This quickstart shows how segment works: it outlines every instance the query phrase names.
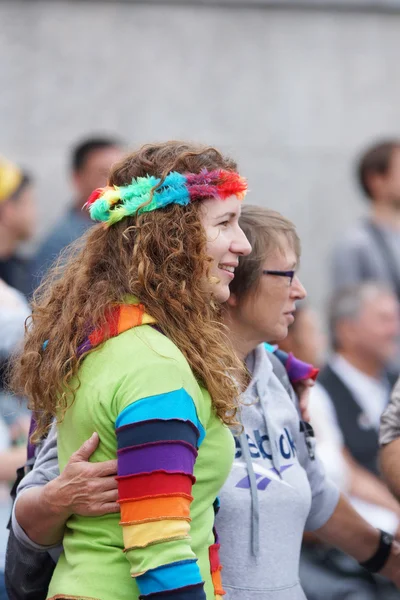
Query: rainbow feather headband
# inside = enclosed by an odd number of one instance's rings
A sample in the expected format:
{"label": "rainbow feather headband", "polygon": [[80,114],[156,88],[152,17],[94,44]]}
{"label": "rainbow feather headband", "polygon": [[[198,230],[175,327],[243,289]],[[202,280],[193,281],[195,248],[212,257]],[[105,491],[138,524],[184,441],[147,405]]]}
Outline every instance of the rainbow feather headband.
{"label": "rainbow feather headband", "polygon": [[197,174],[193,173],[183,174],[176,172],[171,172],[163,179],[148,175],[144,177],[133,178],[131,184],[124,186],[109,186],[95,190],[91,195],[85,205],[88,209],[92,219],[111,225],[126,217],[163,208],[171,204],[178,204],[184,206],[190,202],[204,200],[212,197],[216,198],[225,199],[233,195],[242,200],[247,192],[247,181],[237,173],[219,169],[211,171],[204,170]]}

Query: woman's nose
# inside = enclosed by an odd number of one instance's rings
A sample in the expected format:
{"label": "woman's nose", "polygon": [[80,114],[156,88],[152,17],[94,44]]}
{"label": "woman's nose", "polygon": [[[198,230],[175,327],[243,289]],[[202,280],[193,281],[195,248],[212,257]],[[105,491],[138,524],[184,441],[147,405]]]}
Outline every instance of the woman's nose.
{"label": "woman's nose", "polygon": [[296,275],[293,281],[292,286],[292,293],[295,295],[296,299],[302,300],[303,299],[307,296],[307,294],[306,290],[300,280],[298,276]]}
{"label": "woman's nose", "polygon": [[246,256],[250,254],[252,250],[250,243],[244,233],[242,229],[238,227],[237,235],[235,237],[231,246],[231,250],[236,254],[243,255],[241,256]]}

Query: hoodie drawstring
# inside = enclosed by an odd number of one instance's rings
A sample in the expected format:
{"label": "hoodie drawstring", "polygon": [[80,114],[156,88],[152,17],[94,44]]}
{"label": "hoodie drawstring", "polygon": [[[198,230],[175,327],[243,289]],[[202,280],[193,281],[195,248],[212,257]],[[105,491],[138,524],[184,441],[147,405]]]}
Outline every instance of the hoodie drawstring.
{"label": "hoodie drawstring", "polygon": [[250,484],[251,502],[251,538],[252,554],[257,557],[259,553],[259,508],[257,484],[252,462],[249,445],[245,431],[243,430],[239,437],[239,441],[246,464]]}
{"label": "hoodie drawstring", "polygon": [[[254,364],[247,363],[250,372],[255,372],[257,363],[258,377],[253,375],[252,379],[255,384],[255,389],[263,416],[266,429],[266,433],[270,442],[273,469],[282,480],[280,455],[276,437],[279,433],[274,430],[273,424],[269,422],[268,407],[268,397],[270,393],[268,388],[270,377],[274,371],[273,365],[267,356],[266,350],[263,346],[259,346],[251,357],[254,359]],[[244,429],[238,438],[246,465],[250,485],[251,503],[251,543],[252,553],[256,558],[259,554],[260,536],[259,530],[260,526],[259,505],[257,482],[247,436]],[[262,376],[266,381],[261,382],[259,379],[261,370]]]}

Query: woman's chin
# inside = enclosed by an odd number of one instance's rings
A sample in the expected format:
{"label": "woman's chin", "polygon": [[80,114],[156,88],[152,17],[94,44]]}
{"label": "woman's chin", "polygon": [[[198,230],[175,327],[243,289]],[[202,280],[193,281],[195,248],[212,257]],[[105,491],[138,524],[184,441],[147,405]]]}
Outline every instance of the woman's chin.
{"label": "woman's chin", "polygon": [[218,284],[212,289],[213,296],[216,302],[220,304],[224,303],[225,302],[229,299],[230,294],[230,290],[228,285],[224,285]]}
{"label": "woman's chin", "polygon": [[278,343],[282,341],[287,337],[288,333],[288,327],[286,326],[279,326],[281,327],[277,327],[273,338],[275,343],[280,344]]}

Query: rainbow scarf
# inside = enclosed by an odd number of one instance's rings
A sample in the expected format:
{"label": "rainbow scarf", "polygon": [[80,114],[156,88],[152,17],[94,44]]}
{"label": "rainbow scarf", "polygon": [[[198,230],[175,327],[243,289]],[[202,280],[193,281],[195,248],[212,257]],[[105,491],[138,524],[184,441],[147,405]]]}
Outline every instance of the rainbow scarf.
{"label": "rainbow scarf", "polygon": [[177,172],[171,172],[163,179],[148,175],[144,177],[133,178],[131,183],[125,186],[110,186],[96,189],[90,196],[85,205],[94,221],[102,222],[109,226],[126,217],[163,208],[171,204],[178,204],[184,206],[194,201],[199,201],[211,198],[225,199],[231,196],[236,196],[240,201],[245,197],[247,190],[247,181],[237,173],[220,169],[209,171],[204,169],[199,173],[188,173],[184,175]]}
{"label": "rainbow scarf", "polygon": [[93,349],[108,339],[116,336],[132,328],[142,325],[147,324],[151,325],[156,323],[155,319],[146,313],[144,305],[132,296],[128,296],[125,304],[111,306],[106,312],[105,324],[97,328],[92,330],[82,343],[78,346],[77,353],[79,357]]}

